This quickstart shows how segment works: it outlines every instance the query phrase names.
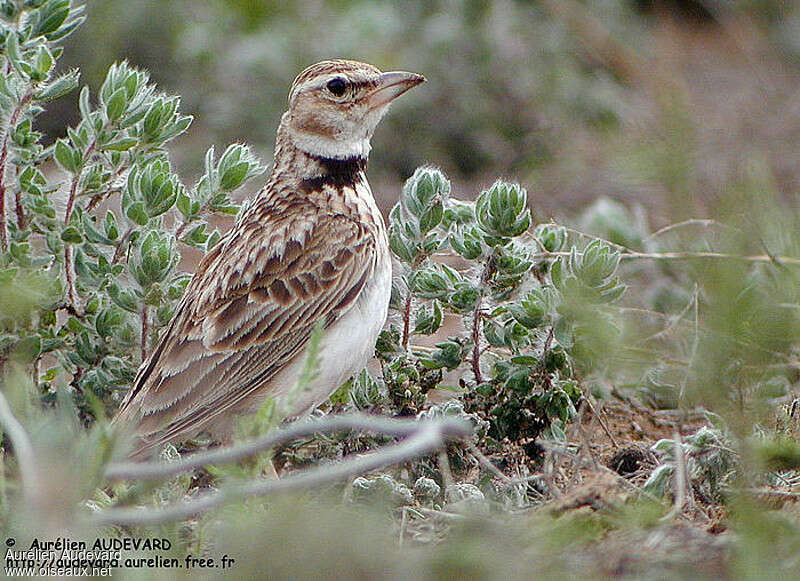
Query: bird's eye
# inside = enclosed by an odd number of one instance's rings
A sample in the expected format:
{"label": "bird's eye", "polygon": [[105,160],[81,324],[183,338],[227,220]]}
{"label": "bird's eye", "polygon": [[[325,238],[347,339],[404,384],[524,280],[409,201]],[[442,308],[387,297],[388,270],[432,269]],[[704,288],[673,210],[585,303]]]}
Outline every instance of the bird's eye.
{"label": "bird's eye", "polygon": [[339,77],[331,79],[326,86],[329,92],[335,96],[339,97],[343,96],[347,88],[347,84],[345,80]]}

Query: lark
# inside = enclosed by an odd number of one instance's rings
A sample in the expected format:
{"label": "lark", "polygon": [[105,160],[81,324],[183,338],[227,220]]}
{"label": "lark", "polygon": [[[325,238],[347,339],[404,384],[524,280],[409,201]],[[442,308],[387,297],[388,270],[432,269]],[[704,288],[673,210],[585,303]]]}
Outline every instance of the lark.
{"label": "lark", "polygon": [[282,398],[292,389],[305,363],[306,346],[318,323],[324,328],[319,347],[319,373],[306,390],[296,395],[291,413],[299,416],[325,401],[336,388],[366,364],[386,318],[391,289],[391,262],[385,223],[375,203],[365,172],[372,134],[394,99],[426,80],[420,75],[407,72],[382,72],[373,65],[347,60],[327,60],[308,67],[296,78],[290,90],[288,110],[282,116],[277,133],[273,169],[265,186],[250,202],[228,234],[203,258],[151,356],[143,363],[114,421],[136,435],[133,458],[145,458],[166,443],[177,443],[205,432],[223,442],[229,438],[239,416],[258,410],[267,397]]}

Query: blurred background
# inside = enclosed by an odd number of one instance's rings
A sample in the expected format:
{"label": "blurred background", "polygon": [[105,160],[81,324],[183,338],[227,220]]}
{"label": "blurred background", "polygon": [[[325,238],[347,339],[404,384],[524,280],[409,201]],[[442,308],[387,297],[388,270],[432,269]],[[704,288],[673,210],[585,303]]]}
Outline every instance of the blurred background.
{"label": "blurred background", "polygon": [[[752,512],[725,488],[733,471],[719,451],[742,453],[734,486],[779,486],[775,499],[798,498],[797,449],[780,447],[800,432],[797,392],[800,283],[780,257],[795,264],[800,253],[800,163],[800,2],[772,0],[446,0],[432,1],[86,0],[88,20],[67,40],[60,68],[78,67],[95,97],[111,62],[125,59],[149,72],[162,91],[182,97],[182,110],[196,117],[187,134],[169,144],[172,163],[188,185],[200,177],[206,148],[246,141],[267,165],[291,81],[305,66],[324,58],[343,57],[425,74],[429,82],[398,100],[374,137],[369,178],[382,209],[389,210],[417,165],[441,166],[453,183],[453,198],[471,198],[500,177],[527,187],[536,223],[553,219],[574,228],[572,248],[580,247],[589,233],[643,254],[619,267],[620,276],[629,288],[622,303],[591,330],[603,352],[594,374],[580,380],[612,428],[597,429],[598,411],[583,415],[569,434],[552,438],[585,447],[564,476],[564,506],[579,516],[555,521],[548,512],[515,511],[517,506],[544,506],[538,484],[526,485],[524,499],[461,462],[467,478],[484,486],[494,515],[516,515],[521,520],[443,520],[435,526],[404,511],[392,531],[383,513],[375,523],[343,510],[341,489],[333,492],[334,509],[317,508],[314,494],[274,504],[252,501],[197,521],[150,529],[195,553],[209,540],[238,559],[236,578],[261,575],[268,565],[277,577],[374,577],[424,566],[432,578],[511,578],[506,569],[556,578],[567,560],[582,571],[575,578],[631,573],[636,578],[738,578],[797,578],[798,504],[785,502],[780,521],[758,504]],[[689,459],[704,459],[690,488],[710,514],[679,527],[685,513],[626,502],[616,478],[600,496],[577,471],[617,454],[616,433],[624,450],[642,450],[691,426],[708,439]],[[41,513],[17,513],[11,530],[33,531],[43,514],[67,514],[84,497],[92,508],[140,500],[175,503],[205,480],[176,479],[159,489],[122,485],[110,495],[96,487],[105,443],[103,428],[83,431],[65,404],[59,430],[42,421],[36,430],[50,473],[64,474]],[[90,350],[100,344],[116,361],[107,376],[74,374],[85,392],[111,393],[111,371],[121,377],[138,363],[138,331],[120,314],[117,333],[102,333],[96,322],[89,326],[58,321],[52,306],[49,318],[41,318],[39,346],[20,333],[5,344],[38,349],[56,334],[66,358],[83,350],[93,372],[106,362]],[[36,124],[52,140],[78,121],[77,92],[50,104]],[[532,439],[516,448],[497,447],[501,471],[523,476],[541,469],[529,459],[542,453]],[[755,436],[775,439],[776,459],[795,453],[791,469],[767,474],[749,457]],[[296,459],[298,463],[358,450],[344,437]],[[709,416],[695,414],[687,425],[686,406],[698,403],[725,416],[736,442]],[[394,473],[407,490],[418,474],[445,473],[425,462]],[[394,552],[408,525],[428,552]],[[13,479],[1,476],[0,519],[17,509],[5,489]],[[656,459],[624,473],[643,480],[656,472]],[[257,465],[220,475],[234,482],[261,471]],[[694,260],[649,260],[668,251],[694,253]],[[724,493],[711,499],[694,486],[703,479]],[[55,400],[54,381],[48,370],[37,380]],[[203,251],[180,249],[186,271]],[[442,329],[457,334],[464,319],[451,317]],[[697,259],[707,251],[724,253],[726,260]],[[59,519],[53,518],[52,538],[64,536]],[[720,440],[708,438],[705,422],[712,422]],[[10,287],[21,297],[32,284]],[[620,326],[620,339],[601,331]],[[17,328],[29,334],[27,313]],[[662,575],[654,562],[673,567]],[[445,529],[453,543],[440,543]]]}
{"label": "blurred background", "polygon": [[[88,21],[68,41],[61,66],[81,66],[83,83],[97,90],[111,62],[124,58],[148,70],[163,91],[183,96],[183,109],[196,117],[188,135],[175,142],[173,162],[188,181],[199,174],[207,145],[245,141],[269,163],[275,132],[292,78],[307,65],[323,58],[344,57],[368,61],[385,70],[402,69],[424,73],[430,82],[397,102],[374,139],[370,173],[376,195],[385,210],[394,203],[401,183],[423,162],[440,166],[453,181],[456,196],[471,197],[499,177],[521,182],[528,190],[538,220],[571,215],[602,195],[646,208],[655,226],[686,217],[711,215],[754,164],[785,199],[798,191],[800,149],[800,13],[796,2],[771,0],[458,0],[381,2],[349,0],[279,2],[262,0],[87,0]],[[48,114],[46,134],[63,135],[62,126],[76,122],[76,95],[56,102]]]}

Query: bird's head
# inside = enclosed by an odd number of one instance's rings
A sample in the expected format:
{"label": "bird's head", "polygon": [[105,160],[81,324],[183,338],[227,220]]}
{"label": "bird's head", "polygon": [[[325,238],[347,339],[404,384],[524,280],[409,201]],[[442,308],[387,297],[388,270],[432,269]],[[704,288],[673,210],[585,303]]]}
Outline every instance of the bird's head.
{"label": "bird's head", "polygon": [[422,75],[408,72],[382,72],[374,66],[356,61],[342,60],[328,60],[314,64],[303,71],[295,80],[289,93],[289,109],[284,116],[284,123],[290,139],[297,148],[311,155],[331,159],[342,159],[355,157],[366,158],[370,149],[370,140],[377,125],[394,99],[425,80]]}

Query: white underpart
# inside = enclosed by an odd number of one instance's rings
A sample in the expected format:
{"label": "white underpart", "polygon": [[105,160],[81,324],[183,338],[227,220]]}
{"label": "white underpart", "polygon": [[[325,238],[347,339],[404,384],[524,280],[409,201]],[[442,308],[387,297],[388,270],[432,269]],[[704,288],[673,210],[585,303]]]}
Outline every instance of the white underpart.
{"label": "white underpart", "polygon": [[[319,348],[318,375],[301,393],[294,388],[307,360],[305,349],[270,380],[270,389],[263,390],[265,396],[276,397],[290,415],[302,415],[323,402],[350,377],[359,372],[373,355],[376,341],[387,319],[392,282],[392,266],[382,217],[366,181],[361,181],[357,187],[366,189],[358,192],[358,198],[367,205],[362,211],[370,212],[381,227],[376,235],[384,239],[378,246],[374,273],[368,277],[364,287],[353,305],[335,322],[322,333]],[[263,403],[263,399],[256,398],[248,400],[240,411],[245,413],[257,411]]]}
{"label": "white underpart", "polygon": [[293,415],[299,415],[307,412],[326,399],[347,379],[361,370],[373,354],[376,340],[387,318],[392,278],[391,260],[387,254],[382,253],[378,256],[375,273],[367,282],[354,305],[339,319],[325,331],[320,341],[318,375],[302,393],[291,393],[306,362],[305,352],[296,358],[271,381],[277,388],[271,395],[291,399],[289,412]]}

